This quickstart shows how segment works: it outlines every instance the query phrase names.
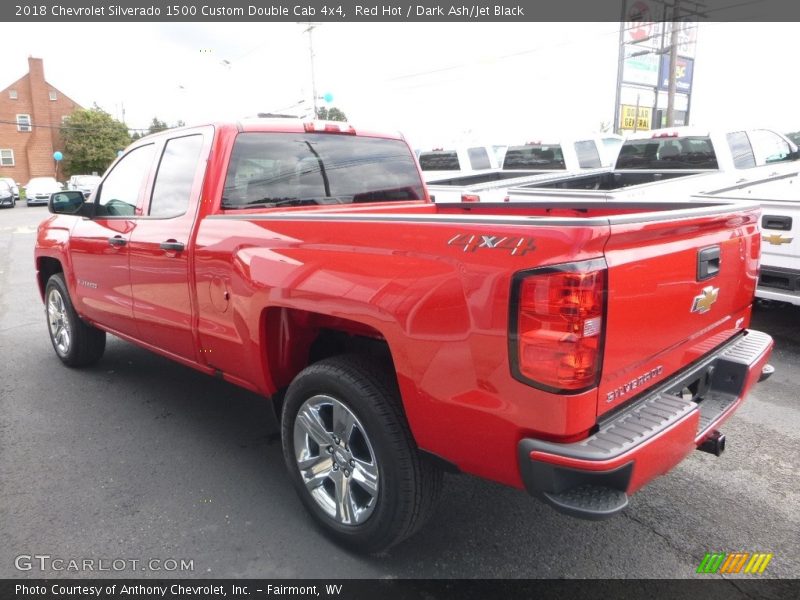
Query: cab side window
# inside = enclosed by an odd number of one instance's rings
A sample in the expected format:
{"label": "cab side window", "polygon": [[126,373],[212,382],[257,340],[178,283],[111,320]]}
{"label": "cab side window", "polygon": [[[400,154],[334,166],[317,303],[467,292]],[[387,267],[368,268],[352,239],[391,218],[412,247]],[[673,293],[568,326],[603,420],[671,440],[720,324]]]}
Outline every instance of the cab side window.
{"label": "cab side window", "polygon": [[114,216],[134,216],[142,188],[145,185],[154,154],[154,146],[150,144],[134,149],[121,159],[102,183],[96,198],[97,205],[95,215],[99,217]]}
{"label": "cab side window", "polygon": [[172,218],[185,214],[189,205],[193,184],[199,163],[199,159],[203,141],[202,135],[191,135],[183,137],[170,139],[165,146],[156,175],[149,211],[150,216],[164,218]]}

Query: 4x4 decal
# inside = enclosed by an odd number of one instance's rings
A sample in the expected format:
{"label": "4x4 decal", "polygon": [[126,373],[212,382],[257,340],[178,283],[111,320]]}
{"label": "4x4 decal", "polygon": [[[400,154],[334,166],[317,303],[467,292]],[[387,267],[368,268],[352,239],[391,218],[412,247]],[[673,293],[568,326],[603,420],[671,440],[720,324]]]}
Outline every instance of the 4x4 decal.
{"label": "4x4 decal", "polygon": [[526,236],[520,237],[511,237],[481,234],[465,234],[458,234],[449,240],[447,244],[451,246],[463,247],[463,252],[474,252],[482,248],[490,249],[507,250],[511,255],[518,256],[522,256],[529,252],[535,251],[536,247],[534,239]]}

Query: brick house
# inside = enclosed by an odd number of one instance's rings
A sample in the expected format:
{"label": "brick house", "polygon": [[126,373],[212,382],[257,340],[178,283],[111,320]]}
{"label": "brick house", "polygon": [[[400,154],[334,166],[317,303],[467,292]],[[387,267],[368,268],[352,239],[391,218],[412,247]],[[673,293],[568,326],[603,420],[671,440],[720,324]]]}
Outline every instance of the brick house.
{"label": "brick house", "polygon": [[[43,59],[28,57],[29,72],[0,92],[0,177],[10,177],[22,185],[26,184],[30,178],[40,176],[55,176],[55,162],[52,156],[56,150],[64,150],[59,131],[63,119],[82,106],[45,81]],[[63,173],[59,169],[58,179],[63,180]]]}

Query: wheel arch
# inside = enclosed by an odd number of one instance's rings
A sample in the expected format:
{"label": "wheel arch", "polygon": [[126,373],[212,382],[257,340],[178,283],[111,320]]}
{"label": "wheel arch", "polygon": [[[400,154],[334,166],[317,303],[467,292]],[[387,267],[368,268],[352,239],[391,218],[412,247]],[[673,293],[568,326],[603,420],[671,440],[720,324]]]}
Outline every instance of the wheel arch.
{"label": "wheel arch", "polygon": [[326,358],[343,354],[366,354],[388,361],[397,384],[395,363],[389,344],[384,334],[371,326],[358,321],[305,310],[285,307],[268,307],[262,313],[261,344],[266,374],[276,392],[272,397],[276,402],[276,413],[280,416],[283,393],[295,377],[306,367]]}
{"label": "wheel arch", "polygon": [[37,280],[40,296],[44,302],[45,294],[45,290],[47,283],[51,276],[57,273],[64,273],[64,269],[60,260],[56,258],[45,256],[41,256],[36,258]]}

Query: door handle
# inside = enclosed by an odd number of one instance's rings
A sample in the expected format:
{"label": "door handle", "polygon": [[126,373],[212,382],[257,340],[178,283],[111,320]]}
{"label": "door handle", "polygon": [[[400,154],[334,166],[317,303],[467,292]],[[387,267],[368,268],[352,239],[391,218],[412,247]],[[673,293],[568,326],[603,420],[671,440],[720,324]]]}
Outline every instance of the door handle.
{"label": "door handle", "polygon": [[126,239],[119,235],[118,235],[108,239],[108,243],[113,246],[121,247],[126,245],[127,241]]}
{"label": "door handle", "polygon": [[161,249],[166,251],[181,252],[185,250],[185,246],[182,242],[178,242],[174,240],[168,240],[161,243],[160,246]]}

